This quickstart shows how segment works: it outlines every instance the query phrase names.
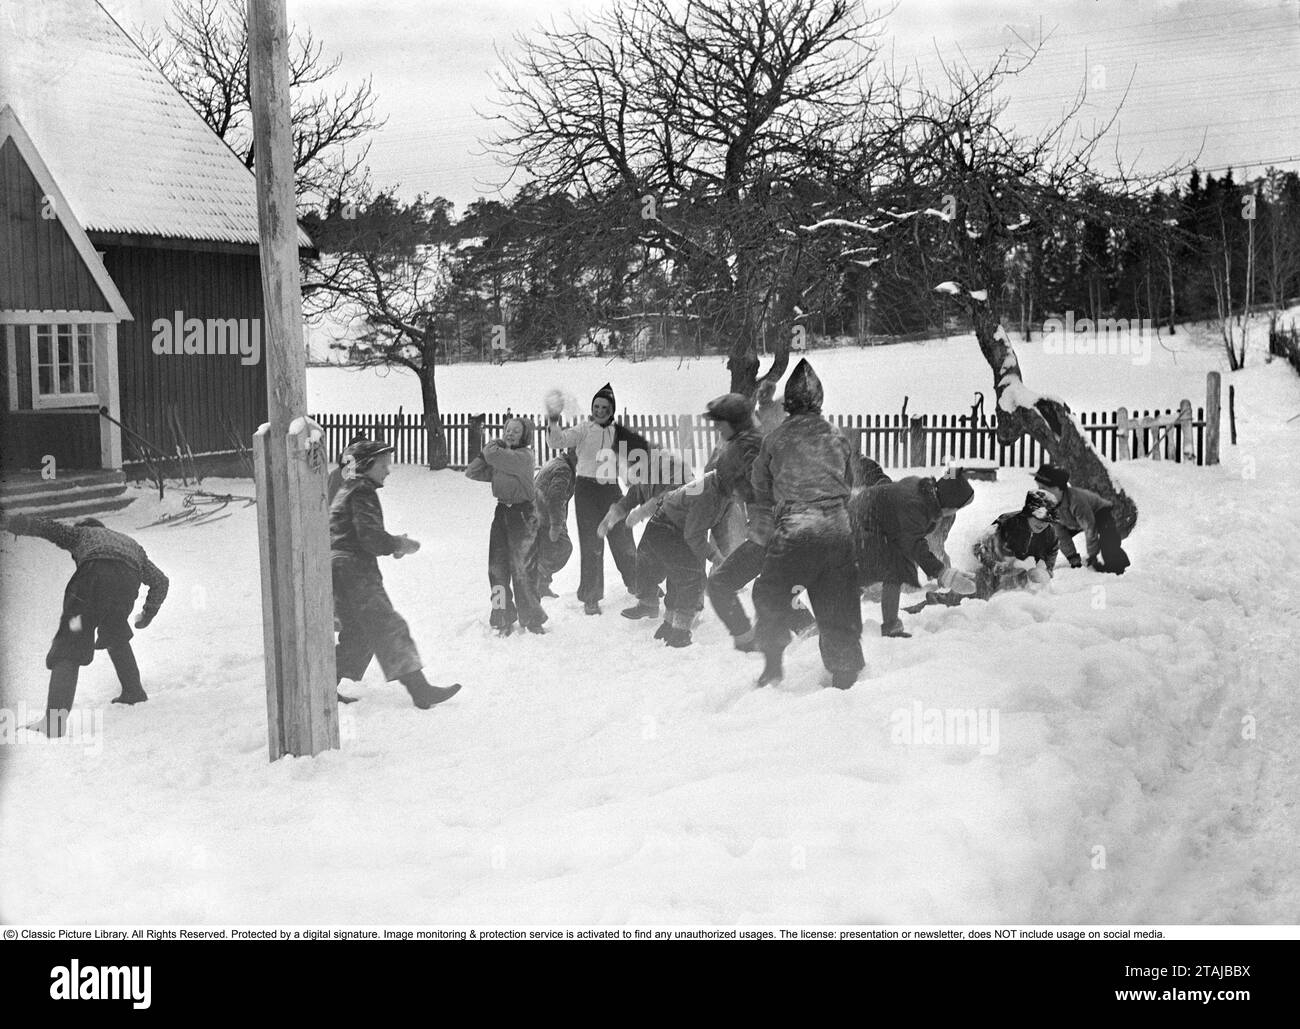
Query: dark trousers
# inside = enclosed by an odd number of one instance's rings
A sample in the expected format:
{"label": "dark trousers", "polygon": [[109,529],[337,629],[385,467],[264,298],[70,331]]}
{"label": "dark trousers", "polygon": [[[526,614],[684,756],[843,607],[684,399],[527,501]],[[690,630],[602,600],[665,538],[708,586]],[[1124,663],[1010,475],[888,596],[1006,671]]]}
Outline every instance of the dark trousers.
{"label": "dark trousers", "polygon": [[568,533],[566,523],[558,522],[558,531],[555,540],[550,539],[551,520],[543,508],[538,508],[538,525],[534,544],[530,554],[530,567],[535,589],[539,594],[550,588],[553,578],[568,562],[573,552],[573,545]]}
{"label": "dark trousers", "polygon": [[[623,497],[617,483],[603,484],[592,479],[579,477],[576,483],[574,500],[578,531],[581,571],[577,598],[584,603],[597,602],[604,597],[604,556],[605,542],[595,532],[613,504]],[[625,522],[621,522],[609,531],[606,538],[625,586],[631,593],[636,591],[636,546],[632,532]]]}
{"label": "dark trousers", "polygon": [[87,561],[78,567],[65,588],[60,624],[46,657],[46,668],[52,670],[58,662],[71,661],[78,665],[90,665],[95,649],[109,649],[128,645],[133,636],[129,619],[142,582],[129,565],[117,560],[98,559]]}
{"label": "dark trousers", "polygon": [[666,581],[665,608],[669,611],[695,612],[702,610],[705,579],[705,562],[691,550],[681,532],[670,523],[653,517],[643,533],[637,552],[637,581],[635,593],[643,601],[657,601],[659,585]]}
{"label": "dark trousers", "polygon": [[1107,509],[1098,512],[1096,516],[1096,529],[1099,537],[1101,558],[1106,572],[1122,574],[1131,563],[1121,544],[1121,537],[1111,510]]}
{"label": "dark trousers", "polygon": [[530,561],[537,536],[537,520],[532,503],[509,505],[499,503],[496,507],[490,533],[488,572],[492,598],[491,624],[498,628],[508,628],[518,620],[525,626],[539,626],[548,619],[539,602],[535,583],[530,570]]}
{"label": "dark trousers", "polygon": [[332,556],[332,574],[335,614],[339,626],[336,659],[338,677],[360,682],[373,657],[377,657],[386,680],[393,681],[421,670],[422,663],[406,622],[394,609],[384,587],[375,558],[336,552]]}
{"label": "dark trousers", "polygon": [[739,636],[748,632],[752,626],[738,595],[739,591],[759,576],[763,569],[766,547],[745,538],[726,558],[723,562],[715,567],[708,577],[707,587],[709,598],[716,613],[732,636]]}
{"label": "dark trousers", "polygon": [[861,614],[854,546],[847,510],[842,503],[799,513],[795,519],[780,518],[767,548],[763,568],[753,590],[757,616],[756,640],[765,654],[781,654],[790,641],[792,604],[799,587],[805,588],[819,627],[819,642],[823,663],[830,672],[858,672],[864,665],[861,644]]}

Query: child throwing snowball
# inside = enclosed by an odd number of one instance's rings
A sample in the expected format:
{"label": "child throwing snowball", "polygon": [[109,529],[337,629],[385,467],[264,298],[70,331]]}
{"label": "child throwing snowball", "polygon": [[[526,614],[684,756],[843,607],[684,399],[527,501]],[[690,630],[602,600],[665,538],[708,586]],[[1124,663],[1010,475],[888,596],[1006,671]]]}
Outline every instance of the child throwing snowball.
{"label": "child throwing snowball", "polygon": [[71,527],[48,518],[18,514],[7,519],[3,526],[14,534],[43,538],[70,552],[77,568],[66,586],[59,626],[45,661],[50,676],[45,717],[31,726],[53,737],[62,736],[75,697],[80,666],[89,665],[97,648],[107,650],[123,689],[113,702],[130,705],[148,700],[130,642],[133,636],[129,618],[141,585],[149,588],[142,611],[134,626],[141,630],[151,623],[168,593],[169,578],[150,561],[144,549],[130,537],[105,527],[98,519],[84,518]]}
{"label": "child throwing snowball", "polygon": [[469,479],[489,482],[497,502],[490,533],[488,574],[492,593],[491,623],[501,636],[510,635],[517,620],[531,633],[541,634],[547,617],[537,596],[537,582],[529,567],[538,531],[538,517],[534,508],[536,463],[531,443],[535,431],[531,420],[515,416],[508,419],[499,438],[485,442],[480,453],[464,472]]}

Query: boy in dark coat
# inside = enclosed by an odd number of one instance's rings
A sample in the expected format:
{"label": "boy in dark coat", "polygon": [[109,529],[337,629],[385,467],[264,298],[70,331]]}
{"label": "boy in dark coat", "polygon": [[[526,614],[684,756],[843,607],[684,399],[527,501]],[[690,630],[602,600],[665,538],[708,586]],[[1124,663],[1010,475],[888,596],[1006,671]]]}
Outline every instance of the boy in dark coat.
{"label": "boy in dark coat", "polygon": [[[752,469],[762,444],[762,431],[749,399],[739,394],[726,394],[707,404],[705,415],[716,422],[724,443],[718,455],[717,464],[721,480],[730,484],[733,500],[742,510],[748,525],[753,506]],[[755,650],[755,631],[737,594],[761,573],[766,550],[765,545],[746,537],[727,553],[722,563],[714,566],[708,578],[707,591],[714,610],[731,635],[736,649],[747,652]],[[790,612],[791,628],[799,632],[810,627],[812,619],[804,607]]]}
{"label": "boy in dark coat", "polygon": [[[405,621],[394,609],[382,583],[377,558],[388,554],[398,558],[417,551],[420,544],[404,535],[394,536],[386,531],[378,493],[389,473],[392,447],[368,440],[349,445],[341,459],[342,484],[330,507],[331,562],[335,615],[339,626],[336,659],[338,679],[361,680],[372,659],[377,657],[386,680],[402,682],[417,708],[427,709],[448,699],[461,689],[459,682],[446,688],[429,685],[422,671],[422,663]],[[340,695],[341,703],[352,700]]]}
{"label": "boy in dark coat", "polygon": [[1087,565],[1095,571],[1123,574],[1131,562],[1121,545],[1122,537],[1114,520],[1112,503],[1095,492],[1069,484],[1069,471],[1062,467],[1044,463],[1036,473],[1035,482],[1057,500],[1055,531],[1061,549],[1073,569],[1082,565],[1072,538],[1080,532],[1084,532],[1087,551]]}
{"label": "boy in dark coat", "polygon": [[489,539],[489,578],[492,594],[491,623],[501,636],[509,636],[517,619],[530,633],[541,634],[547,617],[537,596],[534,578],[530,570],[530,559],[537,539],[538,521],[534,506],[536,465],[531,443],[535,431],[530,420],[516,416],[507,420],[500,438],[487,441],[465,473],[468,478],[490,482],[497,501]]}
{"label": "boy in dark coat", "polygon": [[141,585],[148,587],[145,602],[134,628],[143,629],[151,623],[168,593],[169,582],[138,543],[93,518],[84,518],[71,527],[45,517],[18,514],[6,519],[3,526],[12,533],[43,538],[70,552],[77,568],[66,585],[59,627],[46,657],[46,667],[51,672],[45,717],[32,726],[52,737],[62,736],[75,696],[80,666],[90,664],[96,649],[106,649],[121,683],[121,694],[112,702],[130,705],[148,700],[130,642],[133,635],[129,619]]}
{"label": "boy in dark coat", "polygon": [[561,427],[559,410],[548,410],[548,444],[558,450],[573,448],[576,452],[576,481],[574,499],[578,530],[581,571],[578,599],[583,602],[585,614],[599,615],[604,592],[604,549],[607,538],[617,567],[629,592],[636,592],[636,545],[630,528],[620,522],[602,538],[597,530],[611,506],[623,497],[618,482],[618,470],[625,465],[634,451],[640,451],[648,458],[650,447],[645,439],[615,421],[615,395],[608,383],[593,396],[590,418],[568,429]]}
{"label": "boy in dark coat", "polygon": [[[745,451],[750,469],[761,442],[762,435],[755,413],[754,400],[742,394],[728,393],[713,399],[706,406],[704,417],[712,421],[717,428],[720,439],[704,468],[706,473],[715,469],[723,457],[731,449],[738,447]],[[746,514],[745,501],[733,493],[728,504],[728,512],[714,534],[714,541],[723,554],[729,556],[746,538]]]}
{"label": "boy in dark coat", "polygon": [[912,476],[896,481],[884,481],[865,490],[855,501],[855,508],[860,514],[858,558],[864,586],[881,582],[882,636],[908,638],[898,614],[902,583],[919,586],[917,568],[939,581],[941,586],[963,596],[972,594],[976,586],[970,575],[947,565],[931,546],[934,535],[948,517],[971,501],[974,492],[964,477],[933,479]]}
{"label": "boy in dark coat", "polygon": [[767,661],[757,685],[768,685],[782,678],[782,655],[790,639],[791,599],[801,585],[805,588],[820,630],[819,644],[824,665],[832,674],[832,685],[843,690],[852,686],[864,664],[861,647],[861,617],[852,532],[846,503],[852,480],[852,448],[843,435],[821,416],[822,386],[805,358],[789,376],[783,402],[789,417],[764,437],[753,467],[751,480],[754,496],[750,538],[766,548],[762,571],[752,591],[757,612],[756,640]]}
{"label": "boy in dark coat", "polygon": [[570,448],[550,460],[539,470],[535,479],[536,505],[538,517],[538,530],[530,561],[536,591],[539,598],[556,597],[550,586],[554,575],[566,565],[574,549],[567,530],[568,507],[574,495],[575,485],[576,452]]}

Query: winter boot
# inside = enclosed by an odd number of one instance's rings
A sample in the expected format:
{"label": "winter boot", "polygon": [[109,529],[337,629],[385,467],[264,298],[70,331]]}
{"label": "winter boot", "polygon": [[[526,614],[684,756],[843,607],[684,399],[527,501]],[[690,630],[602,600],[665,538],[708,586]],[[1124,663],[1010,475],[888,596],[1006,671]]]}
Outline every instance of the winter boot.
{"label": "winter boot", "polygon": [[752,627],[744,633],[733,636],[733,646],[738,651],[746,653],[754,652],[758,649],[755,640],[755,631]]}
{"label": "winter boot", "polygon": [[635,620],[654,617],[658,617],[660,609],[657,599],[652,601],[641,600],[634,606],[621,611],[622,616],[628,619]]}
{"label": "winter boot", "polygon": [[671,618],[670,614],[661,624],[657,629],[653,638],[656,640],[665,640],[672,629]]}
{"label": "winter boot", "polygon": [[122,687],[121,693],[111,703],[131,705],[147,701],[148,697],[142,687],[138,666],[132,649],[128,643],[117,647],[109,648],[108,652]]}
{"label": "winter boot", "polygon": [[71,661],[59,661],[51,672],[47,698],[47,708],[45,718],[30,726],[46,733],[51,738],[60,737],[64,735],[68,714],[73,705],[79,674],[79,665]]}
{"label": "winter boot", "polygon": [[601,614],[601,609],[598,601],[589,601],[584,603],[584,613],[589,616]]}
{"label": "winter boot", "polygon": [[858,672],[854,671],[837,671],[832,673],[831,686],[836,689],[847,690],[851,688],[857,680],[858,676]]}
{"label": "winter boot", "polygon": [[547,585],[540,588],[538,594],[539,598],[544,599],[558,599],[558,594],[553,591],[549,585]]}
{"label": "winter boot", "polygon": [[757,687],[763,687],[780,683],[783,677],[783,667],[782,656],[780,652],[774,652],[766,654],[765,666],[757,681]]}
{"label": "winter boot", "polygon": [[504,638],[510,636],[513,631],[513,624],[507,624],[496,627],[497,636]]}
{"label": "winter boot", "polygon": [[683,648],[692,645],[692,635],[690,630],[686,629],[682,629],[674,627],[668,631],[664,639],[665,644],[670,647],[677,648]]}
{"label": "winter boot", "polygon": [[537,623],[533,624],[530,624],[526,627],[528,632],[532,634],[539,634],[537,635],[545,634],[545,629],[541,623]]}
{"label": "winter boot", "polygon": [[882,625],[881,630],[881,636],[889,638],[911,638],[912,634],[904,630],[901,620],[897,620]]}
{"label": "winter boot", "polygon": [[427,709],[451,698],[461,689],[461,684],[455,683],[448,687],[435,687],[429,684],[425,678],[422,671],[418,671],[400,679],[418,709]]}

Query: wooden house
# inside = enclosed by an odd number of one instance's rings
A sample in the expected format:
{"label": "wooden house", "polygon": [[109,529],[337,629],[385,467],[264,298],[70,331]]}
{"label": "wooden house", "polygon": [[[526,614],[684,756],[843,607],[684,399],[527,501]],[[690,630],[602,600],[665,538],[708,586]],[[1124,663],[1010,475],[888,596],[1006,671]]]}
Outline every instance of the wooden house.
{"label": "wooden house", "polygon": [[211,471],[238,474],[237,454],[267,416],[256,190],[254,174],[185,101],[107,10],[94,0],[0,0],[0,460],[7,474],[55,465],[59,471],[132,469],[146,453],[186,449]]}

